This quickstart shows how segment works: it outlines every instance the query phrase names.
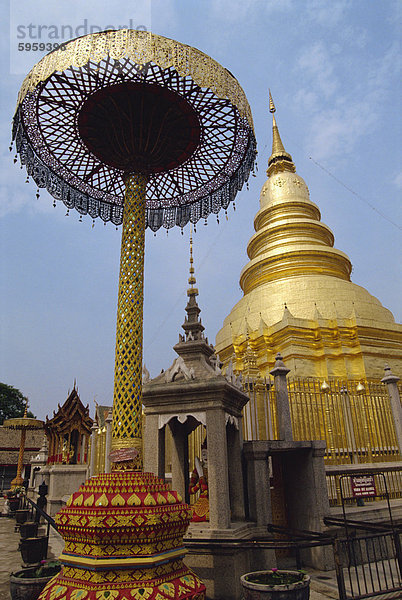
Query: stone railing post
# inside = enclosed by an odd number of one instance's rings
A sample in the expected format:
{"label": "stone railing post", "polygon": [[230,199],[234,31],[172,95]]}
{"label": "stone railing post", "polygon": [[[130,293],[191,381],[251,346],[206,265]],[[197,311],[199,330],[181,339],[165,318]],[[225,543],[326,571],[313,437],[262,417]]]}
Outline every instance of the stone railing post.
{"label": "stone railing post", "polygon": [[385,365],[384,372],[385,370],[385,376],[381,380],[381,382],[387,385],[390,402],[394,423],[395,431],[400,453],[402,454],[402,410],[399,392],[397,384],[400,378],[393,374],[389,365]]}
{"label": "stone railing post", "polygon": [[344,421],[349,455],[351,459],[351,463],[356,464],[360,461],[358,461],[356,441],[353,424],[351,404],[348,390],[346,386],[342,386],[339,391],[344,402],[343,407]]}
{"label": "stone railing post", "polygon": [[269,372],[274,378],[274,382],[276,394],[277,424],[278,422],[278,435],[280,440],[293,441],[293,435],[287,384],[286,378],[290,370],[284,365],[281,354],[279,352],[276,356],[276,360],[274,368]]}
{"label": "stone railing post", "polygon": [[91,450],[90,461],[89,476],[92,477],[95,473],[96,458],[97,434],[98,426],[94,423],[91,428]]}
{"label": "stone railing post", "polygon": [[106,426],[105,454],[104,472],[108,474],[111,470],[110,452],[111,450],[112,426],[112,420],[113,414],[111,409],[108,414],[105,420]]}

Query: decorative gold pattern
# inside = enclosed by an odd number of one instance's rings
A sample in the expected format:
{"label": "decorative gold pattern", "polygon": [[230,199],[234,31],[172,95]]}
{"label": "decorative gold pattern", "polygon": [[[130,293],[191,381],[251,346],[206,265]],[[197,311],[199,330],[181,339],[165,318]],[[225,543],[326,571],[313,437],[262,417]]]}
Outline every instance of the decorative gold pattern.
{"label": "decorative gold pattern", "polygon": [[191,517],[190,507],[181,502],[177,493],[169,490],[168,485],[150,473],[130,472],[116,472],[91,478],[75,492],[62,510],[55,517],[59,530],[65,541],[65,548],[60,558],[64,568],[42,592],[41,600],[127,600],[144,597],[143,590],[149,600],[172,598],[179,600],[205,599],[205,588],[198,578],[183,564],[182,559],[186,552],[182,541]]}
{"label": "decorative gold pattern", "polygon": [[[243,414],[244,439],[277,439],[275,394],[268,375],[274,365],[276,352],[281,351],[286,365],[297,378],[288,378],[289,394],[294,440],[326,439],[326,464],[368,463],[400,460],[387,391],[379,382],[384,363],[391,359],[395,365],[400,365],[401,331],[390,313],[363,288],[350,282],[351,264],[346,255],[333,247],[334,237],[329,227],[322,223],[319,209],[310,199],[308,189],[303,179],[289,170],[290,158],[282,160],[283,148],[279,148],[279,134],[275,121],[273,127],[273,154],[269,159],[274,168],[261,190],[260,207],[253,222],[256,232],[250,239],[247,250],[250,260],[241,273],[240,281],[245,295],[227,317],[216,339],[216,348],[221,361],[227,366],[231,361],[235,374],[242,373],[250,398]],[[400,475],[387,475],[389,489],[401,496]],[[339,391],[345,384],[349,390],[350,409],[346,410],[345,401]],[[336,485],[333,480],[329,486],[331,497],[336,503]],[[357,386],[361,378],[365,383],[365,393],[358,395]],[[329,384],[323,385],[324,378]]]}
{"label": "decorative gold pattern", "polygon": [[112,450],[130,447],[136,448],[140,454],[135,468],[141,469],[142,465],[142,356],[144,247],[145,239],[145,205],[146,177],[142,175],[132,175],[127,178],[124,206],[117,318],[113,419]]}
{"label": "decorative gold pattern", "polygon": [[64,71],[71,67],[80,67],[90,62],[95,65],[101,62],[107,55],[116,60],[127,57],[137,64],[141,66],[151,61],[156,63],[164,69],[172,67],[183,77],[189,76],[201,87],[206,87],[211,89],[217,97],[228,100],[237,107],[241,116],[246,118],[251,127],[253,127],[252,117],[249,105],[243,90],[229,71],[207,55],[197,49],[167,38],[148,32],[124,29],[116,31],[108,31],[81,37],[66,43],[63,47],[44,56],[32,69],[23,82],[18,97],[17,106],[22,102],[28,92],[34,90],[36,86],[57,71]]}

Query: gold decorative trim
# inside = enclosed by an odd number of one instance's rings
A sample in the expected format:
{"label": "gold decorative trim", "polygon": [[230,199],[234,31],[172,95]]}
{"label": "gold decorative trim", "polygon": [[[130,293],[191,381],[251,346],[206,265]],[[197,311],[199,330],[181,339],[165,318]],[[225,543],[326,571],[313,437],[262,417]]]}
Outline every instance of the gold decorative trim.
{"label": "gold decorative trim", "polygon": [[35,89],[38,84],[44,81],[54,73],[58,71],[64,71],[71,67],[81,67],[90,62],[98,64],[108,56],[115,60],[125,57],[132,59],[136,64],[142,66],[148,62],[154,62],[164,69],[172,67],[183,77],[189,76],[201,87],[210,88],[217,97],[228,100],[237,107],[241,116],[246,118],[249,124],[253,129],[253,122],[250,108],[244,92],[237,81],[230,72],[214,60],[199,50],[171,39],[148,32],[123,29],[116,31],[109,31],[91,34],[72,40],[59,48],[43,57],[33,68],[23,82],[18,97],[17,108],[28,93]]}
{"label": "gold decorative trim", "polygon": [[172,560],[176,558],[182,558],[189,552],[183,547],[179,548],[179,549],[167,551],[157,555],[149,556],[133,556],[126,558],[91,558],[84,556],[75,556],[66,554],[62,552],[58,559],[64,564],[73,565],[80,565],[92,569],[106,569],[138,567],[144,565],[157,566],[168,560]]}

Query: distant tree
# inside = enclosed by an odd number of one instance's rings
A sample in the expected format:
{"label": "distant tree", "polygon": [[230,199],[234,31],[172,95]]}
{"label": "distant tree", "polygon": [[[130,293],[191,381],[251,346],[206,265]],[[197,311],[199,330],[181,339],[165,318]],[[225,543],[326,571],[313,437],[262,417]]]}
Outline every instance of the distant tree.
{"label": "distant tree", "polygon": [[[9,385],[0,382],[0,425],[2,425],[5,419],[20,417],[24,416],[25,406],[27,399],[22,393],[21,391]],[[34,417],[32,412],[28,410],[27,417]]]}

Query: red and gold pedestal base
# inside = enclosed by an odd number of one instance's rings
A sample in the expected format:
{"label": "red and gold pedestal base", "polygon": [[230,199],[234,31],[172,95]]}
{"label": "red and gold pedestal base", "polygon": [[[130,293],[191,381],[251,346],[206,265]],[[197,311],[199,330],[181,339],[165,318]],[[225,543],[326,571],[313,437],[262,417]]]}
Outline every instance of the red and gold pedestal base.
{"label": "red and gold pedestal base", "polygon": [[198,578],[182,561],[186,551],[183,545],[183,536],[191,519],[192,513],[189,506],[183,503],[177,492],[170,491],[167,485],[152,474],[139,472],[115,472],[91,478],[71,496],[66,506],[55,517],[59,530],[65,541],[65,548],[60,557],[63,567],[60,573],[52,579],[40,595],[40,600],[205,600],[205,587]]}

